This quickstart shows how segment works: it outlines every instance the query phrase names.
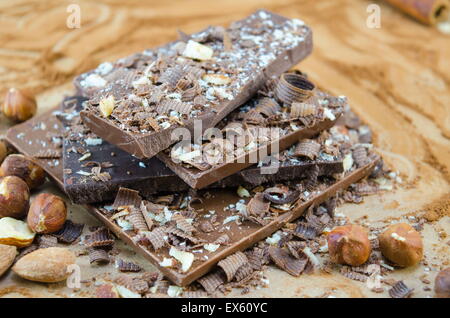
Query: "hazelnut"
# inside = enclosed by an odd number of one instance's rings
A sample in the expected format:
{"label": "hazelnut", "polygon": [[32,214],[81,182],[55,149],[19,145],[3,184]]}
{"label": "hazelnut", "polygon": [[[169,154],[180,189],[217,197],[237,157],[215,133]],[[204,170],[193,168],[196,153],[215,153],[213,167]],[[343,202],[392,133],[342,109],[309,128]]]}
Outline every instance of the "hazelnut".
{"label": "hazelnut", "polygon": [[332,261],[339,264],[345,264],[353,266],[358,266],[364,264],[368,259],[371,253],[371,245],[368,236],[368,232],[365,228],[358,225],[346,225],[344,226],[339,226],[335,228],[329,233],[327,237],[329,253]]}
{"label": "hazelnut", "polygon": [[442,298],[450,298],[450,268],[446,268],[439,272],[435,279],[435,282],[434,289],[437,297]]}
{"label": "hazelnut", "polygon": [[30,195],[29,189],[26,183],[21,179],[15,176],[8,176],[0,178],[0,217],[8,217],[19,218],[25,215],[29,205],[29,201]]}
{"label": "hazelnut", "polygon": [[6,157],[8,153],[8,148],[6,144],[3,140],[0,140],[0,163],[2,163]]}
{"label": "hazelnut", "polygon": [[26,182],[28,186],[31,190],[36,188],[42,185],[45,181],[46,174],[44,170],[30,159],[22,155],[18,154],[11,154],[4,160],[0,167],[0,176],[16,176],[20,178]]}
{"label": "hazelnut", "polygon": [[26,120],[34,116],[37,110],[37,105],[36,101],[34,97],[27,94],[23,91],[15,88],[10,88],[6,94],[4,102],[2,106],[2,111],[6,117],[12,120],[21,122]]}
{"label": "hazelnut", "polygon": [[67,214],[67,210],[65,202],[59,197],[55,195],[46,193],[41,193],[35,198],[30,207],[27,219],[28,226],[36,233],[44,234],[56,232],[62,228],[66,220]]}
{"label": "hazelnut", "polygon": [[390,261],[401,267],[405,267],[415,265],[422,259],[423,253],[423,243],[420,235],[411,225],[404,223],[398,223],[390,226],[382,233],[379,236],[379,243],[382,254]]}

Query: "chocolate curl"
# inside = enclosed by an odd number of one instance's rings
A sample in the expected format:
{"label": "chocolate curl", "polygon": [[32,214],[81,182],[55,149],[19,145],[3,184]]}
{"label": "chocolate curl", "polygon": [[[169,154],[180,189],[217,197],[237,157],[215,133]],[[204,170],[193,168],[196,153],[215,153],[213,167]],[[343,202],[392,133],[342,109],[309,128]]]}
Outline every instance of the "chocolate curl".
{"label": "chocolate curl", "polygon": [[423,23],[430,25],[435,25],[436,23],[445,21],[448,19],[450,11],[450,2],[447,0],[384,0],[393,6],[399,9],[410,16]]}
{"label": "chocolate curl", "polygon": [[276,99],[285,104],[290,105],[294,102],[302,102],[306,100],[313,95],[313,91],[316,86],[304,77],[300,75],[292,73],[283,73],[280,78],[275,89],[275,95]]}

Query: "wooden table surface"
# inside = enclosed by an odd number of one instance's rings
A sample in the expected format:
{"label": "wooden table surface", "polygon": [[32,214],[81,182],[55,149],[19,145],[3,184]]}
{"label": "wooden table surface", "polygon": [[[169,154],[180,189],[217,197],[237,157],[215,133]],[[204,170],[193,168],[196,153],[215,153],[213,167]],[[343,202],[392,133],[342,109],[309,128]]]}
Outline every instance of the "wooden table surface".
{"label": "wooden table surface", "polygon": [[[81,5],[81,28],[69,29],[65,23],[69,15],[67,8],[71,1],[0,1],[0,92],[2,96],[8,87],[26,88],[37,94],[40,113],[58,104],[62,97],[74,91],[70,81],[75,75],[90,69],[104,61],[110,61],[137,51],[158,45],[177,38],[177,28],[187,33],[198,31],[208,25],[225,25],[234,20],[242,18],[259,8],[264,8],[292,18],[300,18],[313,28],[314,36],[314,50],[312,55],[296,67],[306,72],[315,83],[334,94],[348,96],[353,110],[374,129],[376,147],[391,167],[400,174],[402,182],[394,191],[369,197],[360,205],[344,205],[338,209],[352,220],[368,215],[367,223],[374,224],[410,216],[420,217],[425,214],[432,222],[426,224],[423,232],[427,265],[396,271],[393,275],[416,287],[415,296],[432,296],[434,292],[424,291],[420,278],[426,272],[431,280],[439,269],[450,264],[450,184],[450,36],[416,22],[381,2],[361,0],[245,0],[189,0],[141,1],[135,0],[73,1]],[[270,287],[250,292],[248,296],[259,297],[277,296],[282,297],[318,296],[328,292],[336,296],[387,296],[369,292],[363,284],[348,280],[339,275],[305,275],[296,279],[271,267],[266,274],[271,282]],[[69,292],[60,283],[51,287],[26,282],[9,273],[0,279],[0,295],[15,296],[85,296],[89,294]],[[373,2],[381,7],[381,28],[370,28],[365,24],[368,17],[367,6]],[[90,224],[97,223],[81,207],[71,206],[71,218]],[[85,278],[111,271],[111,268],[91,268],[86,259],[79,258]],[[146,266],[145,261],[118,242],[122,254]],[[0,128],[3,133],[12,124],[0,117]],[[48,186],[45,190],[58,191]],[[237,290],[232,295],[240,295]]]}

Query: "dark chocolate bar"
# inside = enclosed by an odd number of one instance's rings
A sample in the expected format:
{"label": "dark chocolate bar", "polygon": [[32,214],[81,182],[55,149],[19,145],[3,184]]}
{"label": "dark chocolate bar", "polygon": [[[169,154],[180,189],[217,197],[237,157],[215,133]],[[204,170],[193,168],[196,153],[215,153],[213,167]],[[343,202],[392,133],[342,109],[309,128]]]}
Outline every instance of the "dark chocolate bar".
{"label": "dark chocolate bar", "polygon": [[97,69],[77,78],[75,84],[83,95],[89,96],[90,100],[81,115],[84,122],[94,133],[113,144],[139,158],[150,158],[176,142],[178,138],[172,135],[176,128],[184,127],[193,135],[195,122],[201,122],[201,130],[213,127],[232,111],[250,99],[268,79],[276,78],[310,54],[312,50],[312,32],[302,21],[295,19],[288,19],[266,11],[259,11],[244,19],[233,23],[229,28],[211,27],[203,31],[154,50],[149,50],[118,61],[114,65],[110,63],[100,65]]}
{"label": "dark chocolate bar", "polygon": [[[196,280],[216,266],[219,261],[232,254],[248,247],[270,235],[285,224],[301,216],[308,207],[318,205],[356,181],[368,175],[376,165],[378,157],[370,151],[370,145],[360,144],[361,133],[366,133],[365,129],[361,132],[361,126],[354,129],[336,126],[321,136],[327,146],[333,147],[333,142],[327,142],[329,133],[341,141],[339,149],[343,152],[345,172],[334,176],[338,179],[327,177],[318,179],[316,175],[307,175],[304,179],[286,184],[254,191],[239,191],[239,196],[232,189],[210,190],[201,198],[200,203],[189,195],[179,194],[153,198],[152,202],[146,202],[137,209],[150,220],[147,224],[154,223],[149,233],[135,230],[131,218],[126,217],[127,206],[120,206],[117,214],[112,205],[86,206],[87,210],[101,221],[119,237],[159,268],[161,272],[176,284],[184,286]],[[53,112],[51,111],[44,115],[45,121],[38,117],[10,129],[7,135],[7,141],[14,145],[19,151],[29,156],[41,157],[46,149],[59,150],[60,145],[56,119],[50,119]],[[62,188],[62,165],[53,161],[58,159],[38,159],[42,166]],[[171,247],[194,255],[194,259],[188,268],[179,267],[176,259],[181,257]],[[261,197],[265,200],[262,205],[249,202]],[[212,232],[203,226],[203,222],[211,222]],[[262,217],[251,215],[262,211],[266,214]],[[152,244],[158,247],[162,241],[163,246],[155,251]],[[301,147],[292,151],[303,151]],[[48,125],[49,121],[53,121],[54,125]],[[55,130],[48,135],[47,130]],[[250,194],[251,198],[241,198]],[[176,228],[170,225],[176,222]],[[46,143],[49,138],[52,143]]]}
{"label": "dark chocolate bar", "polygon": [[[193,188],[201,189],[209,185],[263,160],[266,156],[275,154],[282,151],[303,139],[311,138],[319,133],[332,127],[343,111],[346,104],[346,99],[333,97],[317,90],[312,91],[304,102],[296,102],[291,104],[279,103],[280,97],[275,89],[266,89],[243,106],[223,119],[216,128],[221,128],[215,132],[214,138],[210,138],[202,143],[181,143],[171,147],[156,156]],[[304,77],[293,73],[285,73],[298,79],[307,81]],[[318,145],[317,153],[322,146]]]}
{"label": "dark chocolate bar", "polygon": [[43,167],[48,174],[57,184],[64,191],[63,180],[63,160],[62,156],[63,136],[63,125],[53,113],[58,109],[52,109],[23,123],[15,125],[8,130],[5,138],[8,143],[19,152],[26,155]]}

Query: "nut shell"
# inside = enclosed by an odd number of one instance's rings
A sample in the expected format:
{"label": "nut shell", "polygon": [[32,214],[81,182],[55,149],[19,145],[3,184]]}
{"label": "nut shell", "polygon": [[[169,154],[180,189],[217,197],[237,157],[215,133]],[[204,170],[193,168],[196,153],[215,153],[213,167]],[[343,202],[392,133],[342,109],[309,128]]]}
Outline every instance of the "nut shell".
{"label": "nut shell", "polygon": [[73,252],[65,248],[53,247],[48,248],[39,249],[26,255],[19,259],[12,269],[16,274],[25,279],[33,281],[49,283],[59,282],[65,280],[70,274],[67,270],[69,265],[75,264],[76,258]]}
{"label": "nut shell", "polygon": [[450,298],[450,267],[445,269],[444,269],[440,272],[438,274],[435,279],[435,283],[434,288],[436,295],[436,297],[443,298]]}
{"label": "nut shell", "polygon": [[2,107],[2,111],[5,116],[10,119],[15,121],[20,122],[24,121],[34,116],[37,110],[37,104],[35,98],[32,96],[19,89],[11,88],[6,94]]}
{"label": "nut shell", "polygon": [[66,220],[67,214],[67,210],[65,202],[59,197],[55,195],[46,193],[40,193],[34,200],[31,205],[27,218],[27,222],[29,226],[35,233],[46,234],[56,232],[62,228]]}
{"label": "nut shell", "polygon": [[368,232],[365,228],[358,225],[346,225],[337,227],[330,232],[327,237],[329,253],[332,262],[339,264],[345,264],[353,266],[358,266],[364,264],[369,258],[371,251],[371,245],[368,236]]}
{"label": "nut shell", "polygon": [[17,254],[17,249],[15,246],[7,245],[0,244],[0,277],[7,271],[14,261]]}
{"label": "nut shell", "polygon": [[398,223],[390,226],[382,233],[378,236],[379,240],[380,249],[384,257],[400,267],[406,267],[415,265],[420,262],[423,256],[423,243],[420,235],[411,225],[404,223]]}
{"label": "nut shell", "polygon": [[31,190],[36,188],[40,186],[45,182],[46,174],[44,170],[30,159],[22,155],[18,154],[11,154],[4,160],[0,167],[0,176],[16,176],[20,178],[26,182],[28,186]]}
{"label": "nut shell", "polygon": [[0,140],[0,163],[2,163],[6,157],[8,153],[8,148],[6,144],[3,140]]}
{"label": "nut shell", "polygon": [[0,217],[8,217],[19,218],[24,216],[29,206],[30,192],[28,187],[26,183],[21,179],[15,176],[8,176],[0,178]]}

